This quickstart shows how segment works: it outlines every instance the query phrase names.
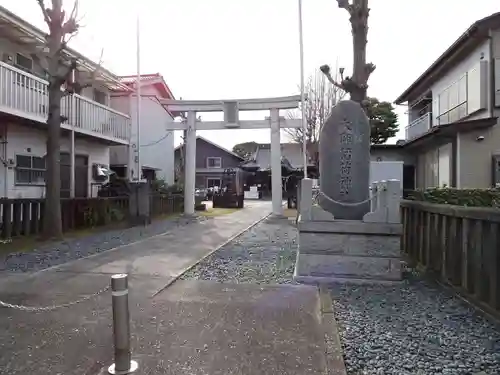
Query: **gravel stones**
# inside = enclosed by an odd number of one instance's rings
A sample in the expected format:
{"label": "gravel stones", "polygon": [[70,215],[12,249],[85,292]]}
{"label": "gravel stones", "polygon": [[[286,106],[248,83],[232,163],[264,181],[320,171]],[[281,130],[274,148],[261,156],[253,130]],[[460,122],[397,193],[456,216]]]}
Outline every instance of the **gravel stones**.
{"label": "gravel stones", "polygon": [[25,252],[12,253],[0,258],[0,271],[21,272],[34,271],[54,266],[102,252],[120,246],[129,244],[140,240],[146,238],[164,233],[177,227],[187,225],[194,222],[208,219],[204,217],[191,218],[185,217],[177,217],[163,220],[157,220],[147,226],[140,226],[97,233],[87,236],[54,243],[42,244],[35,249]]}
{"label": "gravel stones", "polygon": [[431,282],[420,280],[413,276],[398,285],[392,286],[370,285],[335,285],[330,288],[334,300],[335,314],[340,326],[340,333],[344,351],[345,362],[349,375],[414,375],[457,375],[474,374],[495,375],[500,374],[500,328],[477,314],[474,309]]}
{"label": "gravel stones", "polygon": [[284,284],[293,283],[292,279],[294,270],[297,247],[297,231],[287,219],[270,219],[263,221],[214,253],[182,276],[182,279],[195,279],[222,282],[268,284]]}

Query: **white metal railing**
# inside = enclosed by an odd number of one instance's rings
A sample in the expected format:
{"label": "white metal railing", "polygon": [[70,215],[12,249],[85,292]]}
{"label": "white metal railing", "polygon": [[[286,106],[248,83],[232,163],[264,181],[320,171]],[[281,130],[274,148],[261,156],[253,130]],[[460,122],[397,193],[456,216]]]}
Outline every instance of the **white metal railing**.
{"label": "white metal railing", "polygon": [[410,123],[405,129],[406,133],[406,140],[410,140],[418,137],[424,134],[431,129],[431,122],[432,114],[433,113],[429,112],[415,120]]}
{"label": "white metal railing", "polygon": [[[48,115],[48,82],[40,78],[0,61],[0,110],[18,116],[45,123]],[[120,143],[128,142],[130,138],[130,118],[126,115],[77,94],[64,96],[61,102],[61,114],[69,119],[61,127],[69,129],[74,127],[75,131],[84,133],[98,137],[121,141]]]}

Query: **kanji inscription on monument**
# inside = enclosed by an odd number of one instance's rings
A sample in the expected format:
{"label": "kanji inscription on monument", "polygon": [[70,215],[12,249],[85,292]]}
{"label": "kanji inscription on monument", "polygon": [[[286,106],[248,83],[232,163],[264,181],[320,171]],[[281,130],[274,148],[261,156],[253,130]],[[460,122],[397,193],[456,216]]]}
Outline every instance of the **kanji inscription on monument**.
{"label": "kanji inscription on monument", "polygon": [[[370,209],[369,196],[370,150],[370,127],[369,122],[362,108],[358,103],[350,101],[343,101],[334,107],[328,120],[321,130],[319,151],[320,163],[320,189],[326,196],[320,197],[320,204],[323,209],[332,213],[336,219],[361,220]],[[362,204],[355,204],[366,201]]]}

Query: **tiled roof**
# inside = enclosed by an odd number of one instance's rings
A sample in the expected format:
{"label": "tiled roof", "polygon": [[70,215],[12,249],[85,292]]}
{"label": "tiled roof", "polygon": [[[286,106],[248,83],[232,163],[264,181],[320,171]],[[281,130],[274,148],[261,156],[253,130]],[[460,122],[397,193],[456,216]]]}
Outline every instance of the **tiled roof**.
{"label": "tiled roof", "polygon": [[[158,73],[154,73],[156,74],[144,74],[140,76],[141,83],[142,82],[147,82],[153,80],[161,79],[162,78],[160,74]],[[119,77],[120,82],[124,84],[130,85],[135,83],[137,79],[137,75],[131,75],[129,76],[123,76]]]}
{"label": "tiled roof", "polygon": [[[160,73],[155,73],[151,74],[141,74],[140,78],[141,84],[147,84],[149,83],[156,86],[156,87],[160,92],[163,98],[174,99],[175,98],[169,87],[166,83],[163,77]],[[119,79],[120,83],[124,85],[129,88],[135,84],[137,80],[137,75],[128,75],[126,76],[120,76]],[[120,89],[116,91],[121,91]]]}

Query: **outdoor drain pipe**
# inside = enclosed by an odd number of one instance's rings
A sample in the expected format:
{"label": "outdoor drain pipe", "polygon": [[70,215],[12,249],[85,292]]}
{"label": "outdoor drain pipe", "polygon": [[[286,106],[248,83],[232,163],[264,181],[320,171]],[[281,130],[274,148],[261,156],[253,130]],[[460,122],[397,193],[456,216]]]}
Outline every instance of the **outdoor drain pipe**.
{"label": "outdoor drain pipe", "polygon": [[115,362],[108,369],[108,373],[112,375],[125,375],[135,372],[138,368],[137,362],[131,360],[130,337],[130,320],[128,294],[128,278],[127,274],[116,274],[111,277],[112,305],[114,344],[114,358]]}

